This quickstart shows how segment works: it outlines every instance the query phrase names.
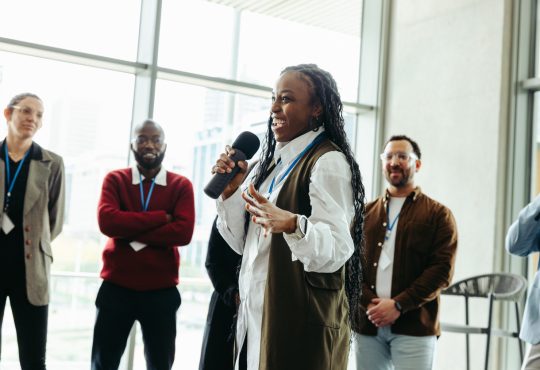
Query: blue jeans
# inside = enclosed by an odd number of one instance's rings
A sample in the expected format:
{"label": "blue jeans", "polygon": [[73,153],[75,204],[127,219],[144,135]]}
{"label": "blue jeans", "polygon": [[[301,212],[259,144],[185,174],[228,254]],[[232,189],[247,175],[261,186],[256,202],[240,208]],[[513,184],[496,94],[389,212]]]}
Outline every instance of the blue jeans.
{"label": "blue jeans", "polygon": [[393,334],[389,326],[378,329],[378,334],[374,336],[361,335],[355,332],[353,336],[353,345],[355,350],[357,370],[430,370],[433,368],[436,340],[436,336],[425,336],[421,337]]}

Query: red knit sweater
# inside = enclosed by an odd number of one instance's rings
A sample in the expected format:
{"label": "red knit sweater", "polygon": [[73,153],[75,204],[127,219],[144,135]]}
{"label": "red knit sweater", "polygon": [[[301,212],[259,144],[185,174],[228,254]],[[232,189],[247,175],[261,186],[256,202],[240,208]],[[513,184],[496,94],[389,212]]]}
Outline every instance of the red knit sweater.
{"label": "red knit sweater", "polygon": [[[103,267],[101,273],[103,279],[127,288],[140,291],[151,290],[175,286],[179,281],[178,277],[180,258],[177,246],[183,246],[189,244],[193,233],[195,217],[193,188],[191,183],[187,178],[167,171],[167,185],[163,186],[156,184],[146,212],[142,211],[139,185],[132,185],[132,168],[111,171],[104,179],[98,210],[98,222],[101,232],[109,237],[103,252]],[[137,252],[128,244],[134,240],[147,244],[145,248]],[[145,197],[147,196],[151,183],[151,179],[144,179],[143,184]],[[167,222],[167,213],[173,217],[173,221]]]}

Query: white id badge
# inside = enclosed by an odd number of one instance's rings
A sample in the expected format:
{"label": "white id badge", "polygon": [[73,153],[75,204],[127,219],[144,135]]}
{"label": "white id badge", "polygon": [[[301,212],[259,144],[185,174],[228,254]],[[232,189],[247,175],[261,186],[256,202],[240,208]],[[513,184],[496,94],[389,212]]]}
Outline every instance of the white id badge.
{"label": "white id badge", "polygon": [[139,242],[135,241],[131,241],[133,242],[130,242],[131,247],[137,252],[141,250],[147,246],[146,244]]}
{"label": "white id badge", "polygon": [[383,249],[381,252],[381,254],[379,260],[379,267],[383,270],[384,270],[392,264],[392,262],[390,258],[388,256],[385,250]]}
{"label": "white id badge", "polygon": [[2,218],[2,223],[1,227],[5,234],[7,235],[14,227],[15,226],[9,217],[7,213],[3,213]]}

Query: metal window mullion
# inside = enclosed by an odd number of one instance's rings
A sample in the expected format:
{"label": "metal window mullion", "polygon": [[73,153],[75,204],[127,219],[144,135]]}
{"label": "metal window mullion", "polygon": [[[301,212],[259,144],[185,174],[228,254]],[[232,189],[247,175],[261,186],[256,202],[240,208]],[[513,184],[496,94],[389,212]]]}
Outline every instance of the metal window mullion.
{"label": "metal window mullion", "polygon": [[[234,9],[234,21],[232,42],[231,49],[232,51],[231,56],[230,77],[233,81],[238,79],[238,66],[240,47],[240,38],[242,18],[242,10]],[[224,132],[228,135],[234,128],[235,103],[238,98],[237,94],[229,93],[227,96],[227,109],[228,111],[226,125]],[[269,97],[270,93],[266,96]]]}
{"label": "metal window mullion", "polygon": [[[153,116],[155,96],[155,90],[157,75],[157,63],[159,48],[159,39],[161,19],[162,0],[141,0],[140,24],[138,40],[137,59],[137,63],[142,63],[148,67],[143,70],[138,70],[135,76],[135,81],[130,132],[133,132],[135,124]],[[126,370],[133,370],[137,326],[134,324],[129,336],[126,356]],[[131,158],[131,150],[128,149],[128,166]]]}
{"label": "metal window mullion", "polygon": [[[535,28],[533,19],[536,13],[536,0],[522,0],[515,3],[514,14],[514,21],[515,25],[513,43],[514,54],[513,56],[512,81],[523,81],[517,84],[513,84],[510,109],[510,123],[508,133],[508,153],[507,170],[505,226],[509,226],[523,207],[530,199],[531,171],[531,152],[534,103],[534,93],[540,86],[535,88],[534,79],[530,77],[534,75],[535,55],[534,56]],[[514,271],[519,273],[524,271]]]}
{"label": "metal window mullion", "polygon": [[[387,0],[364,0],[361,18],[361,41],[358,81],[357,103],[363,102],[363,106],[370,107],[370,111],[357,112],[357,122],[362,122],[356,126],[354,147],[357,158],[364,173],[363,178],[372,178],[371,192],[366,192],[367,196],[375,197],[378,193],[382,183],[377,154],[383,141],[384,129],[384,107],[387,66],[390,10],[391,2]],[[366,173],[365,168],[371,168],[372,173]],[[364,131],[359,134],[360,128]]]}
{"label": "metal window mullion", "polygon": [[157,64],[159,48],[159,41],[161,18],[162,0],[141,0],[141,11],[137,55],[137,62],[146,65],[146,69],[138,71],[135,76],[135,82],[133,103],[131,129],[130,133],[133,129],[134,125],[142,121],[147,118],[152,118],[154,110],[155,91],[158,67]]}
{"label": "metal window mullion", "polygon": [[133,73],[147,69],[147,65],[140,63],[93,54],[39,44],[32,43],[19,40],[0,37],[0,51],[2,51],[63,62],[110,70],[118,72]]}

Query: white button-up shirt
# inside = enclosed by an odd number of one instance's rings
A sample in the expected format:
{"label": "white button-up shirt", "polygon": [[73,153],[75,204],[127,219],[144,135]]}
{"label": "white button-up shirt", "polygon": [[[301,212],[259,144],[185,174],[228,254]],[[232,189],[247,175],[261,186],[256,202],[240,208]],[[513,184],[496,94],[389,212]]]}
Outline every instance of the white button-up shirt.
{"label": "white button-up shirt", "polygon": [[[353,253],[354,249],[350,228],[354,213],[350,168],[343,154],[337,151],[332,151],[321,156],[312,169],[309,191],[312,212],[308,220],[307,234],[300,239],[294,234],[284,234],[284,238],[291,250],[293,260],[299,260],[304,266],[305,271],[328,273],[334,272],[343,266]],[[241,187],[226,200],[218,199],[217,203],[218,217],[217,227],[223,237],[235,252],[243,255],[239,281],[239,290],[241,301],[238,314],[237,333],[237,342],[241,348],[247,333],[247,363],[250,370],[259,368],[262,313],[268,268],[270,237],[264,237],[264,230],[251,221],[244,241],[244,222],[245,202],[241,197],[241,192],[245,191],[252,178],[251,174]],[[282,165],[276,167],[261,185],[259,191],[266,196],[272,179],[276,177],[274,188],[269,199],[274,204],[285,181],[276,182],[295,159],[323,130],[316,132],[309,132],[287,143],[277,143],[275,159],[281,158]],[[252,173],[256,173],[256,167]]]}

